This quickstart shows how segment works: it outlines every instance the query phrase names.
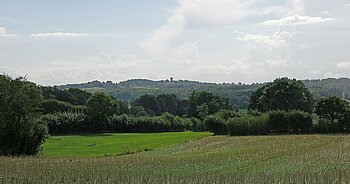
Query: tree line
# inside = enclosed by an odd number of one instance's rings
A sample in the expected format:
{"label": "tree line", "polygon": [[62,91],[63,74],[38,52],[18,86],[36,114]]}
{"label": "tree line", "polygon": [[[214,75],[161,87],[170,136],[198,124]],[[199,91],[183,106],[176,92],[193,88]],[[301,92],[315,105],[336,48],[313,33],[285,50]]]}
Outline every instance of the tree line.
{"label": "tree line", "polygon": [[95,133],[104,132],[160,132],[183,131],[210,131],[216,134],[245,135],[256,135],[294,133],[348,133],[350,129],[350,116],[349,103],[341,98],[332,96],[315,100],[311,92],[305,86],[303,82],[294,79],[280,78],[261,87],[251,95],[248,114],[241,114],[230,104],[229,100],[215,95],[209,92],[192,92],[191,96],[187,99],[180,98],[174,94],[164,94],[156,95],[144,94],[131,103],[126,103],[102,92],[91,93],[78,89],[70,89],[62,90],[55,87],[44,87],[28,81],[24,77],[15,78],[5,75],[0,75],[0,138],[1,144],[0,155],[36,154],[40,150],[40,146],[49,134]]}

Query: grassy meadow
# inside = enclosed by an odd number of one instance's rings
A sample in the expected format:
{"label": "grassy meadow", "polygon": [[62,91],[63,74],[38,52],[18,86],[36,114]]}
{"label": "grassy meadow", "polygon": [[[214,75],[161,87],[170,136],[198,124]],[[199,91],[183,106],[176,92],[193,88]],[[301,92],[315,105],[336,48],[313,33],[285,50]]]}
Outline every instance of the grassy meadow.
{"label": "grassy meadow", "polygon": [[169,133],[118,133],[114,134],[110,133],[91,135],[75,135],[53,136],[48,139],[43,146],[42,155],[50,157],[100,157],[122,155],[135,153],[163,148],[167,146],[174,145],[201,138],[212,135],[212,133],[206,132],[171,132]]}
{"label": "grassy meadow", "polygon": [[[350,179],[350,136],[346,135],[288,135],[284,136],[247,136],[243,137],[211,136],[171,146],[150,151],[127,155],[95,158],[91,157],[85,158],[66,158],[50,157],[49,151],[45,149],[51,147],[53,142],[49,142],[43,147],[48,156],[14,158],[0,157],[0,183],[348,183]],[[53,150],[49,150],[53,156],[59,156],[54,154]]]}

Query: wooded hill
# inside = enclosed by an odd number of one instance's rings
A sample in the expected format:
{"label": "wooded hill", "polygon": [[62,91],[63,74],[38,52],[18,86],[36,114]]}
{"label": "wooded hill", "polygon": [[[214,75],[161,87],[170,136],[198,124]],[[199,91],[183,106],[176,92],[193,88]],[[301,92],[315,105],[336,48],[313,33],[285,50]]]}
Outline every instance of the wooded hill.
{"label": "wooded hill", "polygon": [[[231,105],[239,109],[244,109],[248,108],[250,95],[265,83],[255,83],[251,84],[233,83],[209,83],[196,81],[182,80],[175,81],[166,80],[156,81],[144,79],[133,79],[118,83],[114,83],[110,81],[105,82],[95,81],[79,84],[70,84],[58,86],[59,89],[77,88],[85,90],[89,92],[103,92],[126,102],[132,102],[139,97],[145,94],[157,95],[162,94],[175,94],[182,99],[188,99],[192,92],[205,91],[210,92],[223,98],[228,98]],[[303,80],[303,82],[310,90],[313,94],[315,99],[325,96],[337,96],[350,101],[350,79],[346,78],[335,79],[329,78],[330,79],[314,80]]]}

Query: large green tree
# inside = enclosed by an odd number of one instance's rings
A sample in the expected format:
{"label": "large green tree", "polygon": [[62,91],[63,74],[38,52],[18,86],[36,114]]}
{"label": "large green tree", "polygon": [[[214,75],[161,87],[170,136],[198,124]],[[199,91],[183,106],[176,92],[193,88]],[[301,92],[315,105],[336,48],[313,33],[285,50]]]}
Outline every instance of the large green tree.
{"label": "large green tree", "polygon": [[313,106],[313,97],[311,93],[305,86],[302,82],[294,79],[284,78],[279,78],[269,83],[258,89],[255,93],[253,93],[250,100],[250,104],[249,108],[253,110],[258,110],[264,112],[274,110],[300,110],[308,112],[312,112]]}
{"label": "large green tree", "polygon": [[39,111],[42,98],[41,92],[35,84],[27,81],[26,79],[21,77],[14,79],[8,76],[0,75],[0,148],[0,155],[29,155],[36,154],[39,150],[41,145],[47,136],[47,125],[40,120],[40,115]]}

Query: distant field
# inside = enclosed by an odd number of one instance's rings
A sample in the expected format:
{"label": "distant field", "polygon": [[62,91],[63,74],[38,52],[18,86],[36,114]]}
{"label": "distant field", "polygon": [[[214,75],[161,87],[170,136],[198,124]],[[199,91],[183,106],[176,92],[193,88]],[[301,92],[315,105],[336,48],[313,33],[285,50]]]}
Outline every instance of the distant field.
{"label": "distant field", "polygon": [[291,136],[250,136],[242,137],[212,136],[170,147],[136,154],[112,157],[98,158],[54,158],[40,157],[8,158],[0,157],[0,182],[7,183],[239,183],[243,184],[258,183],[318,183],[322,184],[335,183],[350,183],[350,136],[336,135],[293,135]]}
{"label": "distant field", "polygon": [[109,134],[87,135],[52,136],[44,143],[42,154],[46,156],[55,157],[100,157],[122,155],[157,149],[172,145],[179,144],[196,139],[212,135],[208,132],[201,133],[193,132],[181,132],[177,133],[151,133],[147,134],[135,133]]}

